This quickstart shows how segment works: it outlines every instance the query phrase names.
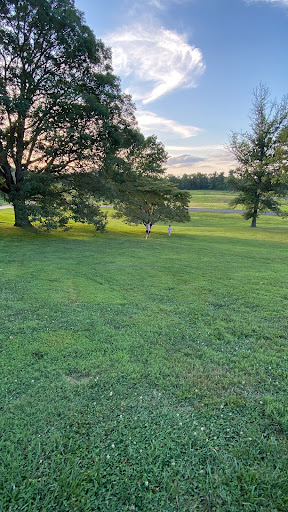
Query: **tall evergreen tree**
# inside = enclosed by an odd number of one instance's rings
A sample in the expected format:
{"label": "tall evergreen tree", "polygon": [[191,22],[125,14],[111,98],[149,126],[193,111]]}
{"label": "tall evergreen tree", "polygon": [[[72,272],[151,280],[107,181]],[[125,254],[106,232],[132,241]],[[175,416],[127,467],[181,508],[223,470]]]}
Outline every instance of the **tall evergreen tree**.
{"label": "tall evergreen tree", "polygon": [[254,99],[250,117],[250,131],[242,133],[232,133],[229,146],[239,165],[235,170],[231,171],[228,181],[231,187],[238,193],[230,205],[234,206],[241,203],[245,208],[244,218],[251,219],[251,227],[256,227],[257,218],[260,212],[272,211],[279,215],[284,215],[279,199],[287,194],[287,153],[288,131],[288,97],[284,97],[279,105],[276,101],[271,101],[270,93],[267,87],[260,84],[254,94]]}

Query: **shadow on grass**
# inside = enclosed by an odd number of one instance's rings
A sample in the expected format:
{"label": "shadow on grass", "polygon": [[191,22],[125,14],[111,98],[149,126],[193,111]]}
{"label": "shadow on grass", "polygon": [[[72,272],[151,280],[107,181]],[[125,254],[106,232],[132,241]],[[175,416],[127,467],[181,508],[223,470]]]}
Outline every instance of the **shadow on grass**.
{"label": "shadow on grass", "polygon": [[48,233],[40,229],[28,230],[14,227],[14,215],[11,209],[0,210],[0,235],[1,239],[36,240],[91,240],[113,237],[143,240],[148,244],[159,240],[174,243],[181,238],[190,237],[201,239],[213,238],[224,239],[244,240],[273,242],[288,244],[288,224],[286,219],[274,217],[261,217],[258,221],[258,227],[254,229],[249,227],[249,221],[244,220],[241,215],[236,214],[192,213],[190,223],[172,225],[172,237],[168,238],[167,223],[158,223],[152,227],[151,240],[145,240],[145,226],[126,225],[122,220],[112,218],[113,212],[108,211],[108,223],[105,234],[100,233],[95,230],[94,226],[85,224],[71,222],[69,231],[59,230]]}

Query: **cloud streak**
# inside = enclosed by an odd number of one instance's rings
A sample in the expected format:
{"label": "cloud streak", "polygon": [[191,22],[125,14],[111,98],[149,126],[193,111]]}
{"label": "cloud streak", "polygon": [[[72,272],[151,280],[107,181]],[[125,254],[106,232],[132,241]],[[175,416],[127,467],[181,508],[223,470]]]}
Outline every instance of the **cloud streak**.
{"label": "cloud streak", "polygon": [[112,48],[113,56],[113,66],[116,73],[125,78],[129,85],[127,91],[132,95],[134,100],[140,100],[145,104],[149,103],[174,90],[185,87],[196,87],[198,79],[205,72],[205,63],[200,49],[188,44],[184,36],[163,28],[154,27],[146,28],[138,24],[132,27],[128,27],[108,35],[104,38]]}
{"label": "cloud streak", "polygon": [[189,146],[169,145],[167,145],[166,148],[167,151],[172,151],[176,152],[183,151],[192,151],[203,152],[206,154],[210,152],[214,152],[214,154],[216,150],[225,151],[225,147],[222,145],[215,145]]}
{"label": "cloud streak", "polygon": [[127,0],[125,4],[129,5],[132,10],[135,11],[136,9],[147,10],[147,7],[152,9],[154,8],[163,11],[169,8],[169,6],[174,4],[179,5],[191,2],[192,0],[138,0],[130,1],[132,0]]}
{"label": "cloud streak", "polygon": [[288,8],[288,0],[246,0],[247,3],[259,3],[259,2],[271,4],[277,5],[281,7],[285,7]]}
{"label": "cloud streak", "polygon": [[169,168],[174,167],[181,167],[189,165],[192,165],[197,162],[205,160],[203,159],[205,158],[189,155],[184,154],[179,156],[169,158],[167,164]]}
{"label": "cloud streak", "polygon": [[139,126],[141,130],[145,134],[149,134],[157,132],[166,133],[173,133],[184,139],[196,136],[202,131],[201,128],[189,125],[185,125],[181,124],[176,121],[164,118],[153,113],[145,110],[136,111],[136,116]]}

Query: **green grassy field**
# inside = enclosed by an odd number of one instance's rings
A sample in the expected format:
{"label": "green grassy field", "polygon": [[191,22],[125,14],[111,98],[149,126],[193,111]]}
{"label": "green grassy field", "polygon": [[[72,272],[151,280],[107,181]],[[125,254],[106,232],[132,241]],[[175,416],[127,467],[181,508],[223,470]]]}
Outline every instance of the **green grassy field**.
{"label": "green grassy field", "polygon": [[[206,190],[190,190],[190,198],[189,207],[194,208],[201,208],[224,209],[231,209],[230,202],[235,196],[234,192],[228,191]],[[279,200],[282,207],[283,211],[288,212],[288,205],[287,198]],[[240,209],[246,209],[243,205],[240,204],[235,208]]]}
{"label": "green grassy field", "polygon": [[[189,203],[189,207],[194,208],[203,208],[226,209],[230,209],[230,203],[233,198],[235,194],[229,191],[205,190],[193,190],[189,191],[191,198]],[[288,211],[287,198],[286,200],[281,201],[284,206],[284,210]],[[0,206],[7,204],[0,195]],[[237,208],[241,209],[241,205],[238,205]]]}
{"label": "green grassy field", "polygon": [[190,199],[189,206],[193,208],[205,208],[226,209],[230,209],[230,203],[235,195],[231,192],[227,191],[207,190],[189,190],[190,195]]}
{"label": "green grassy field", "polygon": [[12,226],[12,210],[0,210],[1,279],[1,327],[0,336],[1,366],[0,510],[4,512],[93,512],[217,512],[288,512],[288,421],[287,398],[288,364],[287,326],[288,276],[287,264],[288,220],[262,216],[255,231],[238,214],[192,213],[190,223],[173,226],[172,237],[168,238],[166,225],[153,225],[151,240],[146,241],[143,227],[131,227],[111,219],[106,235],[96,234],[91,226],[75,225],[71,231],[48,234],[26,233]]}

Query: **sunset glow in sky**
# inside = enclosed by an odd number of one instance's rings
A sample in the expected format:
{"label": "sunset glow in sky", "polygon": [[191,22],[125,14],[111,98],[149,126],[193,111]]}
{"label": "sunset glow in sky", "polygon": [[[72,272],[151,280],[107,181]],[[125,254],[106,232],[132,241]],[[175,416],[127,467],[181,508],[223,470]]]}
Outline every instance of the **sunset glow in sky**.
{"label": "sunset glow in sky", "polygon": [[130,93],[137,108],[137,117],[140,129],[146,136],[155,133],[164,144],[170,156],[167,167],[169,173],[177,174],[201,172],[206,173],[227,171],[234,167],[233,157],[226,148],[231,131],[248,130],[253,90],[262,82],[270,88],[272,97],[280,100],[288,91],[288,0],[106,0],[75,0],[75,6],[85,14],[86,22],[98,38],[112,48],[114,72],[120,77],[123,91]]}

